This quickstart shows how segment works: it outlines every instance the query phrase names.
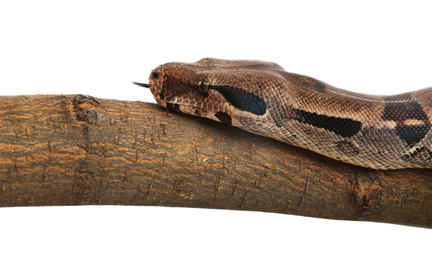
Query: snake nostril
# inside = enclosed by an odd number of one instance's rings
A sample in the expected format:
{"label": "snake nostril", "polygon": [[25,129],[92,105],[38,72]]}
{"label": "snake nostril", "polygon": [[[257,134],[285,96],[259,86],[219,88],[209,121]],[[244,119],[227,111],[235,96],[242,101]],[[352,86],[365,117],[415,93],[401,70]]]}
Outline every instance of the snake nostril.
{"label": "snake nostril", "polygon": [[159,78],[159,74],[157,72],[153,71],[152,73],[151,71],[151,77],[155,78],[153,79],[158,79]]}

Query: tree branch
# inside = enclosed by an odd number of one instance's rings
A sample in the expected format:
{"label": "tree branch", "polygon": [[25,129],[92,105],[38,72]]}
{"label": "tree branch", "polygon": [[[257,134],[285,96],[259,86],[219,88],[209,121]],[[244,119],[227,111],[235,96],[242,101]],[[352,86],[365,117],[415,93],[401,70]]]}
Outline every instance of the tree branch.
{"label": "tree branch", "polygon": [[0,206],[65,205],[154,205],[263,211],[335,219],[373,221],[432,228],[432,173],[431,169],[379,171],[344,164],[304,150],[204,119],[170,112],[153,104],[99,99],[83,95],[55,96],[6,96],[0,97]]}

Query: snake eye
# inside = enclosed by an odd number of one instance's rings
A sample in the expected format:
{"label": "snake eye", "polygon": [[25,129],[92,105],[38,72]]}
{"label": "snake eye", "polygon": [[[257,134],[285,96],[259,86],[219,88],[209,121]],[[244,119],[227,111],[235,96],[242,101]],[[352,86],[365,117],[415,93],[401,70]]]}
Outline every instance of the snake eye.
{"label": "snake eye", "polygon": [[200,95],[206,98],[209,96],[208,91],[209,87],[209,83],[204,83],[206,82],[202,81],[201,82],[198,86],[198,91]]}

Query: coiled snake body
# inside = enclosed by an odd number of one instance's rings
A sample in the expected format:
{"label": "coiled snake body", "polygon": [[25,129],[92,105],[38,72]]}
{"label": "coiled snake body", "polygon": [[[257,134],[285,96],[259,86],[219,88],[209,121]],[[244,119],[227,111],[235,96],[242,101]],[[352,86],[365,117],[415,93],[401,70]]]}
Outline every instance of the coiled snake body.
{"label": "coiled snake body", "polygon": [[194,63],[169,63],[159,66],[151,73],[149,85],[141,84],[150,87],[152,93],[158,103],[167,108],[189,114],[207,118],[238,127],[250,132],[269,137],[289,144],[308,149],[337,160],[356,165],[377,169],[432,168],[432,132],[431,128],[432,110],[432,88],[391,96],[381,96],[360,94],[333,87],[316,79],[287,72],[274,62],[223,60],[206,58]]}

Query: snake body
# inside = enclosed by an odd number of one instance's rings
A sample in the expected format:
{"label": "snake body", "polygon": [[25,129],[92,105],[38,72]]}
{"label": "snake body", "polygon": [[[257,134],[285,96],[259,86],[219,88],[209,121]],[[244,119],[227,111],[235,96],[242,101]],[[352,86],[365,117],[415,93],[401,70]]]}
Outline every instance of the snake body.
{"label": "snake body", "polygon": [[356,93],[334,87],[313,78],[287,72],[279,65],[269,62],[241,60],[225,60],[206,58],[194,63],[168,63],[160,66],[151,72],[149,85],[152,93],[158,103],[166,108],[184,113],[207,118],[238,127],[250,132],[272,138],[289,144],[307,149],[337,160],[356,165],[375,169],[432,168],[432,88],[397,95],[381,96]]}

